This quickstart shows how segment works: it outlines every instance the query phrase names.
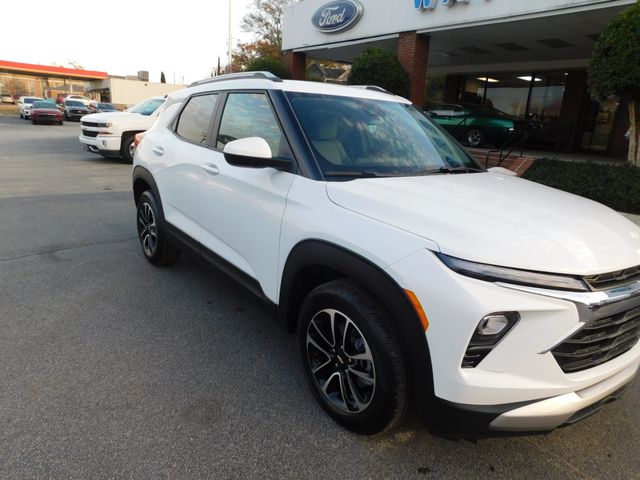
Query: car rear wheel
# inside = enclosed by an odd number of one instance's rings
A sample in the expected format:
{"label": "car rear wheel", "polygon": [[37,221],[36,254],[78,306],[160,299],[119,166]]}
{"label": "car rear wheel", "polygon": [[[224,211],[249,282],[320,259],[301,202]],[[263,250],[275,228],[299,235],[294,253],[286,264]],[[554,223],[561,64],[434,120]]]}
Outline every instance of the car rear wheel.
{"label": "car rear wheel", "polygon": [[387,314],[371,294],[351,281],[342,279],[324,284],[312,290],[303,302],[299,319],[299,340],[306,377],[316,398],[324,410],[337,422],[349,430],[362,434],[375,434],[390,428],[400,420],[407,406],[407,376],[403,355]]}
{"label": "car rear wheel", "polygon": [[36,120],[32,118],[32,120],[31,120],[33,125],[37,124],[37,121]]}
{"label": "car rear wheel", "polygon": [[151,191],[146,191],[140,197],[137,203],[137,228],[138,236],[142,249],[144,255],[150,263],[159,266],[168,265],[176,261],[179,257],[181,252],[169,243],[166,235],[164,219],[154,196]]}
{"label": "car rear wheel", "polygon": [[472,147],[480,147],[484,144],[486,139],[485,135],[483,131],[478,129],[472,129],[467,132],[466,137],[467,144]]}

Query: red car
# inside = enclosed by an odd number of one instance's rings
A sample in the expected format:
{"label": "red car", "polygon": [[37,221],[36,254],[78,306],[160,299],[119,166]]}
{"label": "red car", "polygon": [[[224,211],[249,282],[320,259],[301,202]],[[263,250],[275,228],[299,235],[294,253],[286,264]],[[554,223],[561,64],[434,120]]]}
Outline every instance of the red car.
{"label": "red car", "polygon": [[33,124],[48,122],[57,123],[62,126],[63,122],[63,115],[54,102],[47,102],[39,101],[33,103],[31,114],[31,119]]}

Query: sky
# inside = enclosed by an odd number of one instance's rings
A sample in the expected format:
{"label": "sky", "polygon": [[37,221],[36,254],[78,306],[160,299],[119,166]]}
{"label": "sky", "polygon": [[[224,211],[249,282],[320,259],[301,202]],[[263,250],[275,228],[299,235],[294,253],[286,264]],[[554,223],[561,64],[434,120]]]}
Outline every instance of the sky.
{"label": "sky", "polygon": [[70,60],[76,62],[88,70],[106,71],[109,75],[136,75],[139,70],[149,71],[151,81],[159,81],[162,70],[168,83],[188,83],[207,77],[220,58],[223,67],[227,62],[227,50],[230,1],[231,7],[233,46],[239,41],[246,42],[254,39],[253,34],[240,31],[241,18],[249,12],[253,0],[177,0],[170,2],[143,0],[108,0],[104,1],[70,0],[55,3],[48,0],[31,0],[28,11],[3,19],[0,29],[0,60],[47,65],[58,64],[67,67]]}

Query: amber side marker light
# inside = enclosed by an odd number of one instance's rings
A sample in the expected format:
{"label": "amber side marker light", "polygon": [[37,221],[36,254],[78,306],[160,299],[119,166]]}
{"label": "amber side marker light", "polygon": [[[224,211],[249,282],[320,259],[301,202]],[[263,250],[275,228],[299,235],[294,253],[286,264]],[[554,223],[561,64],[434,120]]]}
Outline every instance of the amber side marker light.
{"label": "amber side marker light", "polygon": [[429,326],[429,322],[427,317],[417,297],[412,291],[405,289],[405,294],[410,301],[413,307],[421,322],[424,331],[426,332]]}

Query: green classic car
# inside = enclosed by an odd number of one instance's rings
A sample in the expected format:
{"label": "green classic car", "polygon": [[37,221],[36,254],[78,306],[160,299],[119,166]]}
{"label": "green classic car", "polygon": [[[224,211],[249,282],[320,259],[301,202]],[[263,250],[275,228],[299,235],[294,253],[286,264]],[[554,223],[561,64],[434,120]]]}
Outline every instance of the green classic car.
{"label": "green classic car", "polygon": [[428,110],[427,114],[437,123],[443,127],[457,139],[472,147],[481,147],[487,142],[497,147],[501,146],[513,135],[516,124],[515,118],[505,113],[488,106],[484,105],[443,104]]}

